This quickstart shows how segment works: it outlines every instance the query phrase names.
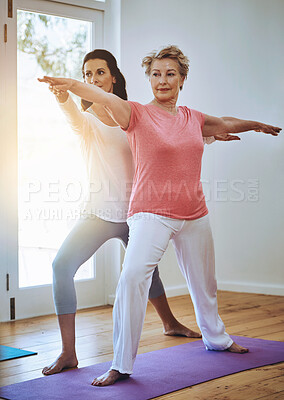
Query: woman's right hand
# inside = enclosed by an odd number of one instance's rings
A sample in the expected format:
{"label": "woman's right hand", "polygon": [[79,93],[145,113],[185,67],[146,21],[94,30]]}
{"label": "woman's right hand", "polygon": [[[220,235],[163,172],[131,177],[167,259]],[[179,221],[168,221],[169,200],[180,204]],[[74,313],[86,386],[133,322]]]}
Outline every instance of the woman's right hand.
{"label": "woman's right hand", "polygon": [[49,88],[49,89],[56,97],[58,102],[61,103],[65,103],[67,100],[69,96],[69,93],[67,91],[61,90],[56,89],[54,86],[50,85]]}
{"label": "woman's right hand", "polygon": [[72,79],[64,78],[58,78],[46,76],[42,77],[44,78],[38,78],[39,83],[40,82],[47,83],[49,84],[49,89],[52,93],[56,95],[57,99],[60,103],[64,103],[68,98],[69,95],[67,91],[71,88],[72,84]]}
{"label": "woman's right hand", "polygon": [[38,78],[38,81],[41,82],[47,83],[59,91],[61,90],[65,91],[70,90],[74,81],[73,79],[67,78],[61,78],[46,76],[42,77],[44,78]]}

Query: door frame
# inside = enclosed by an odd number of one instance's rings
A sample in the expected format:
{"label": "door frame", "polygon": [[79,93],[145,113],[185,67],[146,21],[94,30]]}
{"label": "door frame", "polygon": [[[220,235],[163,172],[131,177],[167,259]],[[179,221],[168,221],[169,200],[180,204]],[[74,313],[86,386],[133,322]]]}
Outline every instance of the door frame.
{"label": "door frame", "polygon": [[[0,20],[1,26],[7,25],[8,37],[8,42],[4,43],[4,38],[0,39],[0,56],[2,61],[0,68],[0,104],[1,108],[0,137],[0,187],[5,196],[0,196],[0,296],[1,300],[0,311],[0,321],[5,321],[49,314],[54,312],[52,297],[52,285],[43,285],[31,288],[18,288],[18,198],[17,191],[18,181],[17,162],[18,158],[17,141],[17,9],[48,14],[81,19],[92,21],[96,19],[94,24],[95,36],[99,41],[96,46],[104,47],[104,45],[119,58],[120,29],[117,12],[120,11],[120,0],[102,2],[89,0],[80,1],[26,0],[13,0],[13,18],[8,17],[8,0],[6,0],[0,4]],[[107,289],[100,297],[99,304],[89,301],[87,294],[93,291],[92,280],[79,281],[75,283],[78,297],[78,308],[90,307],[108,303],[108,299],[113,297],[113,289],[116,285],[118,272],[120,271],[120,258],[116,257],[120,245],[112,241],[97,251],[96,260],[97,265],[105,265],[106,269],[99,267],[96,274],[101,281],[101,286]],[[105,286],[105,275],[111,277],[111,271],[117,271],[114,275],[116,283],[111,280]],[[11,302],[16,299],[16,310],[15,315],[11,315]],[[32,301],[33,311],[26,309],[27,297]],[[6,277],[9,273],[9,288],[6,284]],[[111,28],[106,30],[106,21]]]}

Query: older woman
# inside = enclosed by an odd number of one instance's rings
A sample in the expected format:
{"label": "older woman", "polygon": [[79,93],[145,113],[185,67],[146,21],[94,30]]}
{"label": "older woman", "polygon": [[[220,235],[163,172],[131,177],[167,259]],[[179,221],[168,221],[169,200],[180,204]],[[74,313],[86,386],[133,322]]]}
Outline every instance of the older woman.
{"label": "older woman", "polygon": [[[67,91],[55,91],[56,98],[61,108],[74,132],[79,138],[80,144],[87,168],[90,185],[96,182],[101,184],[101,190],[94,193],[89,192],[79,219],[61,246],[53,263],[53,288],[54,300],[62,341],[62,352],[51,364],[43,368],[43,374],[48,375],[58,373],[67,368],[75,367],[78,363],[75,345],[75,317],[77,305],[74,278],[76,272],[84,262],[96,252],[103,243],[112,238],[120,238],[125,248],[128,241],[128,227],[126,219],[130,194],[128,188],[133,179],[134,169],[132,156],[126,136],[100,104],[90,103],[82,100],[84,112],[80,111]],[[117,65],[115,57],[105,49],[97,49],[86,54],[83,61],[82,70],[84,81],[88,84],[100,87],[103,91],[114,94],[127,101],[126,82]],[[164,325],[164,335],[180,335],[190,337],[202,337],[199,333],[193,331],[178,322],[170,310],[157,267],[155,268],[149,293],[149,298],[159,315]]]}
{"label": "older woman", "polygon": [[203,150],[203,137],[254,130],[277,136],[280,128],[253,121],[249,121],[228,117],[216,118],[176,104],[188,72],[188,60],[177,46],[169,46],[146,57],[142,63],[150,80],[154,98],[147,106],[122,100],[110,93],[106,93],[98,88],[69,79],[45,77],[44,81],[49,83],[57,90],[68,90],[88,100],[103,104],[122,129],[126,130],[135,163],[135,175],[128,214],[129,240],[124,262],[124,266],[118,286],[114,310],[114,358],[111,369],[102,376],[93,381],[92,385],[103,386],[112,384],[117,380],[127,378],[131,373],[136,356],[146,310],[147,298],[153,272],[171,240],[175,248],[180,268],[187,282],[194,306],[197,320],[206,349],[242,353],[249,351],[236,344],[225,331],[224,325],[218,314],[214,258],[214,249],[207,209],[200,179],[201,165]]}

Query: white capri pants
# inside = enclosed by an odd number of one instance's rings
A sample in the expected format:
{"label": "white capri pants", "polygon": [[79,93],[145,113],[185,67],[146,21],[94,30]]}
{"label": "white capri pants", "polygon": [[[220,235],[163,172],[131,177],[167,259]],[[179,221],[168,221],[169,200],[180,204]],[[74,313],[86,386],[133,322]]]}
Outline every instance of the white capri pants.
{"label": "white capri pants", "polygon": [[168,246],[169,241],[172,240],[178,260],[179,266],[186,280],[194,307],[197,323],[201,331],[204,344],[208,350],[224,350],[230,347],[233,341],[225,331],[224,325],[218,314],[217,297],[217,285],[215,275],[214,245],[208,215],[196,220],[177,220],[150,213],[138,213],[128,219],[129,231],[129,240],[125,256],[123,270],[118,284],[113,313],[114,325],[113,341],[114,349],[114,356],[113,363],[111,368],[120,372],[131,374],[136,356],[146,311],[148,293],[154,268],[161,259]]}

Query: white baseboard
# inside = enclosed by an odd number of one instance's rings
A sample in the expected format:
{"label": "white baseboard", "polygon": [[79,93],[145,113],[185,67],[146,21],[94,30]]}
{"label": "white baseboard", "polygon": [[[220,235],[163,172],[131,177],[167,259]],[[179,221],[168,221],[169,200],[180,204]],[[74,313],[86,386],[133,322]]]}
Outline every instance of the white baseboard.
{"label": "white baseboard", "polygon": [[223,290],[237,292],[254,293],[258,294],[277,295],[283,296],[284,294],[284,286],[282,285],[278,285],[266,284],[268,285],[260,284],[246,283],[240,282],[218,281],[218,288],[219,290]]}
{"label": "white baseboard", "polygon": [[115,296],[113,293],[112,295],[108,295],[108,303],[106,304],[110,305],[113,305],[114,304]]}
{"label": "white baseboard", "polygon": [[188,295],[189,293],[188,288],[186,284],[182,285],[175,286],[165,287],[165,290],[167,297],[173,297],[177,296]]}
{"label": "white baseboard", "polygon": [[[270,284],[266,285],[256,284],[249,284],[241,282],[218,281],[218,290],[223,290],[235,292],[254,293],[258,294],[277,295],[284,296],[284,285],[274,285]],[[165,288],[166,293],[167,297],[172,297],[184,295],[189,294],[188,289],[186,284],[184,285],[174,286]]]}
{"label": "white baseboard", "polygon": [[[277,295],[284,296],[284,286],[278,285],[271,285],[249,284],[238,282],[218,281],[218,289],[221,290],[236,292],[263,294],[272,295]],[[168,287],[165,287],[165,291],[168,298],[178,296],[187,295],[189,292],[186,284],[182,285]],[[108,304],[113,305],[115,299],[115,295],[108,295]]]}

